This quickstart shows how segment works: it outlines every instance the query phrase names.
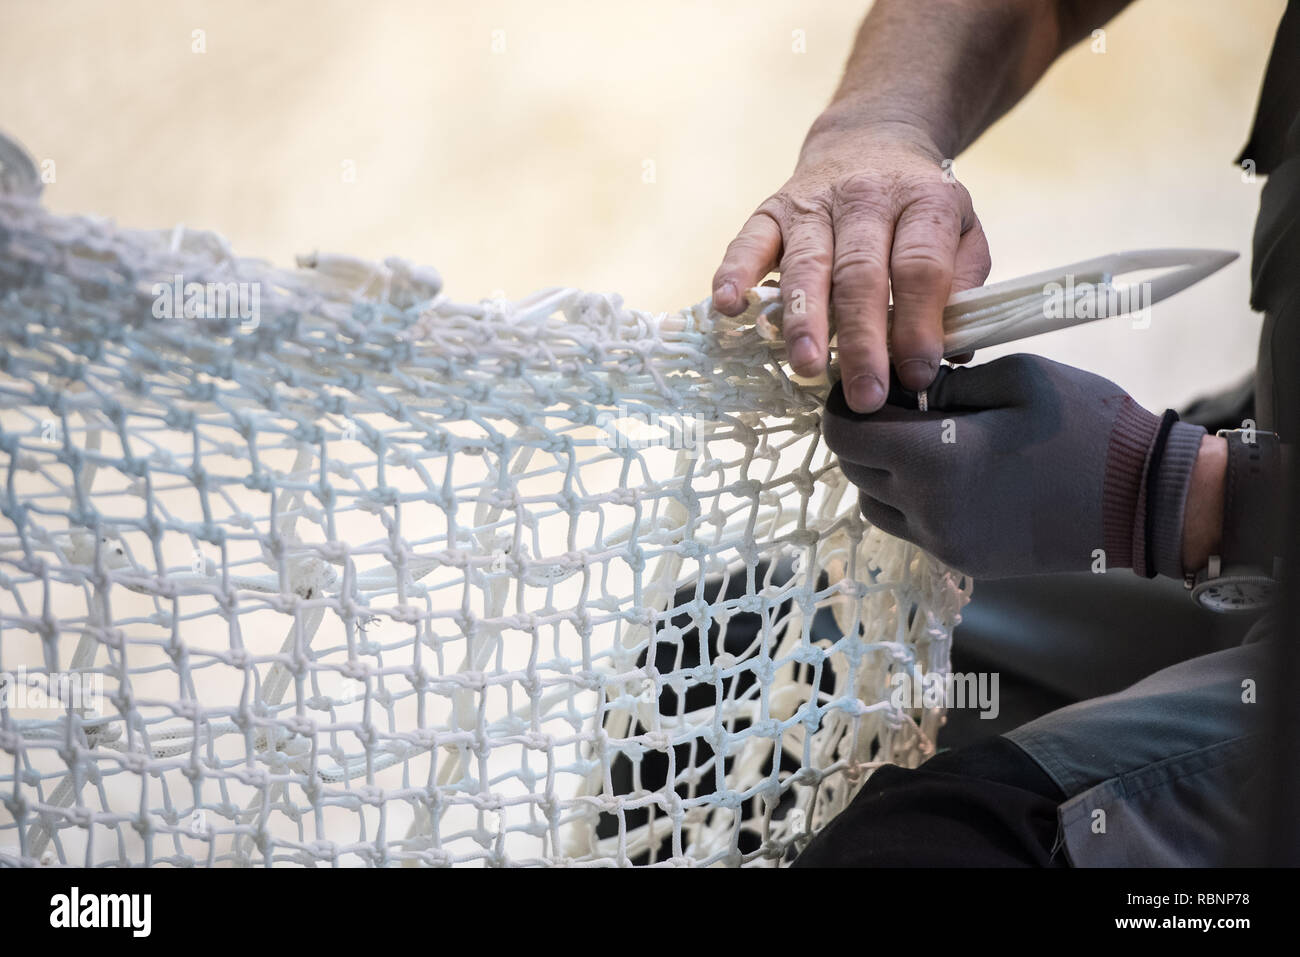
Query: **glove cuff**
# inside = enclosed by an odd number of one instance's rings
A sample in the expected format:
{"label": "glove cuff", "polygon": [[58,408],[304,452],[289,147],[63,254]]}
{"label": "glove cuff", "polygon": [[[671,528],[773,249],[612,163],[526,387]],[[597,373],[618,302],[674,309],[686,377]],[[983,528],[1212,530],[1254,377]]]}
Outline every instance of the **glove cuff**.
{"label": "glove cuff", "polygon": [[[1149,556],[1135,548],[1134,568],[1140,571],[1148,564],[1157,574],[1180,579],[1184,576],[1182,553],[1186,501],[1193,471],[1205,428],[1178,421],[1170,430],[1151,491],[1153,499],[1147,500],[1145,482],[1135,518],[1135,540],[1142,540],[1138,530],[1150,526],[1150,540],[1144,544],[1151,550]],[[1148,512],[1152,521],[1146,522]]]}
{"label": "glove cuff", "polygon": [[1145,577],[1153,573],[1178,578],[1184,576],[1181,559],[1186,499],[1205,428],[1177,421],[1165,426],[1164,442],[1160,442],[1163,420],[1127,397],[1112,425],[1103,486],[1102,512],[1104,543],[1108,567],[1130,567]]}
{"label": "glove cuff", "polygon": [[1130,397],[1124,396],[1122,405],[1113,422],[1107,453],[1102,493],[1103,546],[1105,550],[1107,567],[1116,568],[1143,568],[1135,563],[1135,547],[1143,549],[1145,512],[1139,514],[1139,501],[1143,497],[1148,461],[1162,420],[1142,407]]}

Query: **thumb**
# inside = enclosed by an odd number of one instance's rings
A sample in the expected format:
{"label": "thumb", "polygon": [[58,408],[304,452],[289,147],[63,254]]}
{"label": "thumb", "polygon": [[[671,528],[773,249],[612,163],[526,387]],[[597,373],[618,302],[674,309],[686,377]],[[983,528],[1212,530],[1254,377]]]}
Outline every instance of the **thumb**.
{"label": "thumb", "polygon": [[905,431],[926,418],[915,411],[915,394],[912,395],[911,409],[888,403],[875,413],[859,413],[849,408],[841,384],[837,382],[828,395],[822,419],[822,435],[830,451],[842,459],[874,467],[878,465],[872,447],[899,440]]}
{"label": "thumb", "polygon": [[942,366],[927,393],[929,408],[947,411],[976,410],[1022,405],[1030,401],[1034,395],[1050,388],[1049,368],[1037,357],[1017,354],[1000,358],[984,365],[969,367]]}

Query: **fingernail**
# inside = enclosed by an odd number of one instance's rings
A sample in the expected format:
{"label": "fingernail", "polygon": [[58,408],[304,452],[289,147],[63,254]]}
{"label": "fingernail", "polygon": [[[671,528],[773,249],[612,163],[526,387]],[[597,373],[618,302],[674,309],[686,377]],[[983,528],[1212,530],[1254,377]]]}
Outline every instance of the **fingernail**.
{"label": "fingernail", "polygon": [[866,373],[857,376],[850,381],[847,390],[847,397],[849,405],[857,412],[873,412],[883,405],[887,394],[879,378],[872,374]]}
{"label": "fingernail", "polygon": [[801,335],[790,345],[790,357],[792,365],[797,369],[805,369],[815,365],[820,357],[816,342],[808,335]]}
{"label": "fingernail", "polygon": [[926,388],[933,382],[938,366],[938,362],[921,358],[912,358],[899,363],[897,367],[899,378],[903,386],[911,390],[917,390]]}
{"label": "fingernail", "polygon": [[730,281],[726,281],[717,288],[714,297],[719,304],[728,306],[734,304],[737,292],[735,284]]}

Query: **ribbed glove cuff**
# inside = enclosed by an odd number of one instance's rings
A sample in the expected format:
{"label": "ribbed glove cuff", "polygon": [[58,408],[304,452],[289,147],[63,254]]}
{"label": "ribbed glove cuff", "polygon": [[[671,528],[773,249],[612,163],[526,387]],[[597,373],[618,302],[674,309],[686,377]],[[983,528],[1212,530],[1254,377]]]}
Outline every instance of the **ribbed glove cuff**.
{"label": "ribbed glove cuff", "polygon": [[1134,568],[1140,573],[1147,561],[1145,549],[1139,550],[1135,545],[1144,539],[1138,531],[1146,526],[1146,513],[1152,511],[1151,538],[1145,545],[1151,549],[1150,564],[1156,574],[1176,578],[1183,578],[1182,551],[1186,501],[1193,469],[1198,455],[1202,438],[1206,433],[1205,428],[1177,421],[1170,431],[1156,476],[1152,502],[1148,501],[1145,494],[1147,483],[1144,475],[1143,494],[1139,496],[1138,511],[1135,517],[1135,541]]}
{"label": "ribbed glove cuff", "polygon": [[[1152,567],[1156,573],[1181,578],[1183,573],[1181,558],[1186,497],[1204,428],[1176,421],[1169,430],[1149,498],[1147,493],[1156,442],[1162,420],[1127,397],[1113,424],[1107,456],[1102,505],[1103,538],[1108,567],[1130,567],[1145,576],[1149,547]],[[1148,540],[1148,513],[1152,513]]]}

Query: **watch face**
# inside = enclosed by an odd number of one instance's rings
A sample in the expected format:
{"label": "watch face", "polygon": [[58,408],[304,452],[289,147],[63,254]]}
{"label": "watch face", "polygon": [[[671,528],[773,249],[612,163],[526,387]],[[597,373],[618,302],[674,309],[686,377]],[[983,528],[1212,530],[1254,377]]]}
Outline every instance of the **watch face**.
{"label": "watch face", "polygon": [[1261,577],[1234,577],[1225,576],[1197,584],[1191,595],[1203,607],[1216,612],[1257,611],[1269,603],[1273,592],[1273,580]]}

